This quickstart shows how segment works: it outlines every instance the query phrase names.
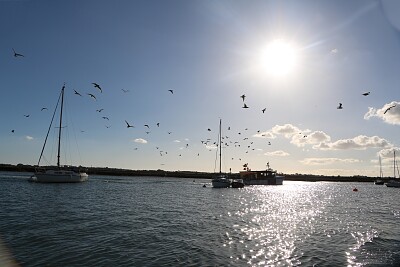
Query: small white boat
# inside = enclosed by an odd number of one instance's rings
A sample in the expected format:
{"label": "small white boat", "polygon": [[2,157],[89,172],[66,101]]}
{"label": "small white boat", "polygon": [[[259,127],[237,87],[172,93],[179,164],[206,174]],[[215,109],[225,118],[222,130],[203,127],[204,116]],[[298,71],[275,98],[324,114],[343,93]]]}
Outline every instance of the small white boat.
{"label": "small white boat", "polygon": [[[62,128],[62,120],[64,97],[64,93],[65,85],[61,88],[61,92],[55,109],[54,115],[56,111],[58,106],[61,99],[60,118],[58,134],[58,146],[57,163],[57,167],[52,169],[36,168],[35,174],[27,180],[31,182],[48,183],[72,183],[83,182],[88,180],[88,174],[80,170],[79,168],[63,167],[60,164],[61,133]],[[46,144],[47,138],[52,125],[53,120],[52,120],[43,146],[41,154],[39,158],[38,165],[39,166]]]}
{"label": "small white boat", "polygon": [[[400,179],[398,178],[396,178],[396,170],[397,164],[396,160],[395,151],[393,151],[394,153],[394,157],[393,164],[394,162],[393,168],[394,174],[393,179],[389,180],[386,184],[387,188],[388,187],[400,188]],[[398,167],[397,170],[398,172]]]}
{"label": "small white boat", "polygon": [[227,175],[222,173],[221,170],[221,162],[222,148],[221,125],[221,120],[220,118],[219,131],[219,172],[212,180],[212,184],[213,188],[229,188],[231,184],[231,182]]}

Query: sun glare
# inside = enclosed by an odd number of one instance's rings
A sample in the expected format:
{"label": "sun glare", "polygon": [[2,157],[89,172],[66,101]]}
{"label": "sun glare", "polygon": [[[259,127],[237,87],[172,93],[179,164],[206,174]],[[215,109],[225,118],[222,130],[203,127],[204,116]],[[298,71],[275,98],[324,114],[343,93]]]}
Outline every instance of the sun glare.
{"label": "sun glare", "polygon": [[280,39],[278,39],[269,44],[263,52],[262,59],[262,66],[266,69],[267,73],[271,74],[275,76],[285,76],[292,72],[295,68],[297,59],[296,50],[293,45]]}

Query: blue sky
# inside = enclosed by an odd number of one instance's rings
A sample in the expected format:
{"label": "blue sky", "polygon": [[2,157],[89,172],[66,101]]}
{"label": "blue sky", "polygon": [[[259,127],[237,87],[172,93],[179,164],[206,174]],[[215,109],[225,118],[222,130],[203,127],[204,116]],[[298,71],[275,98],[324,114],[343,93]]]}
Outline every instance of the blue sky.
{"label": "blue sky", "polygon": [[[214,171],[219,118],[223,125],[223,171],[239,171],[246,162],[253,169],[263,169],[268,161],[278,172],[336,175],[362,175],[377,176],[379,172],[378,157],[382,157],[383,171],[386,176],[393,175],[393,150],[399,150],[400,98],[400,5],[395,1],[113,1],[4,1],[0,3],[0,93],[0,162],[14,164],[36,164],[61,87],[66,84],[65,143],[71,145],[63,147],[62,163],[89,166],[106,166],[115,168]],[[268,58],[264,61],[265,52],[276,39],[292,48],[294,67],[283,74],[272,73],[281,64],[287,68],[286,60],[279,56],[276,62]],[[54,140],[51,136],[43,164],[55,164]],[[93,81],[101,85],[103,93],[92,86]],[[13,49],[24,56],[15,58]],[[125,120],[136,127],[127,129]],[[97,100],[90,98],[88,92],[96,95]],[[341,102],[344,109],[336,109]],[[74,94],[76,89],[83,97]],[[246,94],[244,101],[239,97]]]}

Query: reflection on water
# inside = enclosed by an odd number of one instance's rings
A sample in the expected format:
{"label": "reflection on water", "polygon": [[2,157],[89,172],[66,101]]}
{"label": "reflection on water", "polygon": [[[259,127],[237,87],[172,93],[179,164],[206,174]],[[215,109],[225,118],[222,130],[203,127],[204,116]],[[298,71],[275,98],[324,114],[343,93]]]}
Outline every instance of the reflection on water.
{"label": "reflection on water", "polygon": [[399,202],[399,190],[371,184],[357,184],[358,192],[351,191],[355,184],[331,183],[285,182],[283,186],[251,186],[240,189],[212,189],[209,180],[139,177],[120,177],[92,176],[89,182],[81,184],[30,184],[20,175],[0,173],[0,234],[17,261],[23,266],[247,266],[359,266],[372,265],[397,266],[400,260],[400,209],[394,204]]}

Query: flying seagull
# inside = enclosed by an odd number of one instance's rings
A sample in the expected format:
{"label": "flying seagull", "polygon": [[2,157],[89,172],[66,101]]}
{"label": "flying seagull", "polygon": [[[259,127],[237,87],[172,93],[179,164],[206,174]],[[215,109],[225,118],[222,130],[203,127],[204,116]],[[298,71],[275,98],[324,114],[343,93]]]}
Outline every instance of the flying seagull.
{"label": "flying seagull", "polygon": [[385,114],[391,109],[397,106],[395,105],[389,107],[384,111],[384,115]]}
{"label": "flying seagull", "polygon": [[130,128],[135,126],[131,125],[125,120],[126,124],[127,124],[127,128]]}
{"label": "flying seagull", "polygon": [[342,103],[339,103],[339,107],[338,105],[337,109],[343,109]]}
{"label": "flying seagull", "polygon": [[262,108],[262,112],[265,113],[266,109],[265,107],[263,110]]}
{"label": "flying seagull", "polygon": [[11,130],[12,133],[16,132],[14,131],[16,130]]}
{"label": "flying seagull", "polygon": [[149,128],[149,125],[146,124],[143,126]]}
{"label": "flying seagull", "polygon": [[159,127],[160,123],[157,123],[157,127]]}
{"label": "flying seagull", "polygon": [[361,95],[365,96],[368,96],[370,93],[371,92],[366,92]]}
{"label": "flying seagull", "polygon": [[98,85],[100,84],[95,83],[91,83],[93,84],[95,88],[99,89],[102,94],[102,88]]}
{"label": "flying seagull", "polygon": [[14,57],[23,57],[25,56],[21,54],[16,52],[14,49],[13,47]]}
{"label": "flying seagull", "polygon": [[81,96],[83,96],[81,94],[74,89],[74,94]]}
{"label": "flying seagull", "polygon": [[246,96],[245,95],[244,93],[243,95],[239,96],[242,98],[243,102],[244,102]]}
{"label": "flying seagull", "polygon": [[94,95],[90,93],[88,93],[88,95],[96,100],[97,100],[95,96],[96,95]]}
{"label": "flying seagull", "polygon": [[101,118],[108,120],[109,120],[109,118],[104,116]]}
{"label": "flying seagull", "polygon": [[102,107],[101,109],[97,109],[96,112],[100,112],[99,113],[103,111],[104,109]]}
{"label": "flying seagull", "polygon": [[23,115],[27,118],[31,115],[27,114],[29,115]]}
{"label": "flying seagull", "polygon": [[48,108],[44,107],[40,109],[42,110],[40,111],[47,110],[47,109]]}
{"label": "flying seagull", "polygon": [[124,93],[130,92],[129,91],[129,90],[121,89]]}
{"label": "flying seagull", "polygon": [[242,108],[249,108],[246,104],[245,102]]}
{"label": "flying seagull", "polygon": [[167,91],[171,92],[172,95],[174,93],[172,89],[171,89]]}

